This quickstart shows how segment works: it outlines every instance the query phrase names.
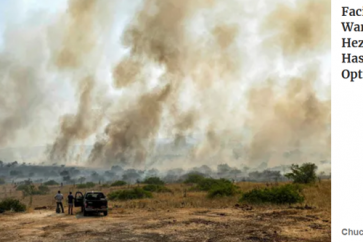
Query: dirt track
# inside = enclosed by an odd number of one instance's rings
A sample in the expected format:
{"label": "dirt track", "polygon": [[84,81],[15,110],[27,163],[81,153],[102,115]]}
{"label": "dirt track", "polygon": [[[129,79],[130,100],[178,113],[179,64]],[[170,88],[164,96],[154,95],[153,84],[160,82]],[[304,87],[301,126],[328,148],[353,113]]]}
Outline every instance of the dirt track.
{"label": "dirt track", "polygon": [[124,241],[209,241],[267,241],[330,241],[330,218],[324,218],[325,214],[315,210],[285,209],[246,211],[242,208],[218,209],[207,210],[197,209],[180,209],[164,211],[149,211],[140,209],[126,210],[114,208],[107,217],[97,216],[84,217],[80,214],[72,215],[57,214],[49,210],[41,210],[30,213],[18,214],[7,213],[0,215],[0,241]]}

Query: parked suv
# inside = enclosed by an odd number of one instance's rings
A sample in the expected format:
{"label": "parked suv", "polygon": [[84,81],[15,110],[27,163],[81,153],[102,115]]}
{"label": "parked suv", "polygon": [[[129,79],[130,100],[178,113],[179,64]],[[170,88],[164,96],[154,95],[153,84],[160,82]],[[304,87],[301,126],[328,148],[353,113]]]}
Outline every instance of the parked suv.
{"label": "parked suv", "polygon": [[108,213],[108,202],[105,195],[101,192],[94,191],[85,193],[85,195],[78,191],[75,195],[75,207],[81,207],[83,212],[84,216],[86,216],[91,213],[100,213],[102,212],[106,217]]}

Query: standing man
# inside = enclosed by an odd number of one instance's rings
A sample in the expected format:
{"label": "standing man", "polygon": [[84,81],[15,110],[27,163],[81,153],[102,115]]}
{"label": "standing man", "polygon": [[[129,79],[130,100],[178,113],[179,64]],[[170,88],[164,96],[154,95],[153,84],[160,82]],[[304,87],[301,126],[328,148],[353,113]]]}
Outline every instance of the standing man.
{"label": "standing man", "polygon": [[60,206],[62,210],[62,213],[64,213],[64,210],[62,202],[63,198],[63,196],[60,191],[57,192],[59,193],[54,196],[56,197],[54,197],[57,203],[57,210],[58,210]]}
{"label": "standing man", "polygon": [[68,199],[68,214],[73,215],[73,207],[74,195],[73,197],[72,192],[69,192]]}

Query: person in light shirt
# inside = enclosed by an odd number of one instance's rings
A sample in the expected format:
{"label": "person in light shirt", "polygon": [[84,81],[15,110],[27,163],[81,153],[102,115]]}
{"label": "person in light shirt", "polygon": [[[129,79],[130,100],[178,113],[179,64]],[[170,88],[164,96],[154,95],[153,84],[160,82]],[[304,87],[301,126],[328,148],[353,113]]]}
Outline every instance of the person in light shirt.
{"label": "person in light shirt", "polygon": [[54,196],[56,197],[54,197],[57,203],[57,209],[58,211],[59,207],[62,209],[62,213],[64,213],[64,210],[62,202],[63,198],[63,196],[59,190],[58,193]]}

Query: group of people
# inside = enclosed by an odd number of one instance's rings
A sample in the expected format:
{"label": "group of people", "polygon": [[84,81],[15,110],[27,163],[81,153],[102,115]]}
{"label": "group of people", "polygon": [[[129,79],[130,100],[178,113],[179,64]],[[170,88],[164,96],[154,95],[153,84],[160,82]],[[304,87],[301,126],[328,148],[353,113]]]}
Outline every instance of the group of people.
{"label": "group of people", "polygon": [[[61,208],[61,212],[64,213],[63,202],[62,204],[63,198],[63,194],[61,194],[61,191],[58,191],[54,198],[55,198],[57,205],[57,210],[60,210]],[[67,198],[68,202],[68,213],[69,215],[73,215],[74,195],[73,197],[72,192],[69,192],[69,194]]]}

